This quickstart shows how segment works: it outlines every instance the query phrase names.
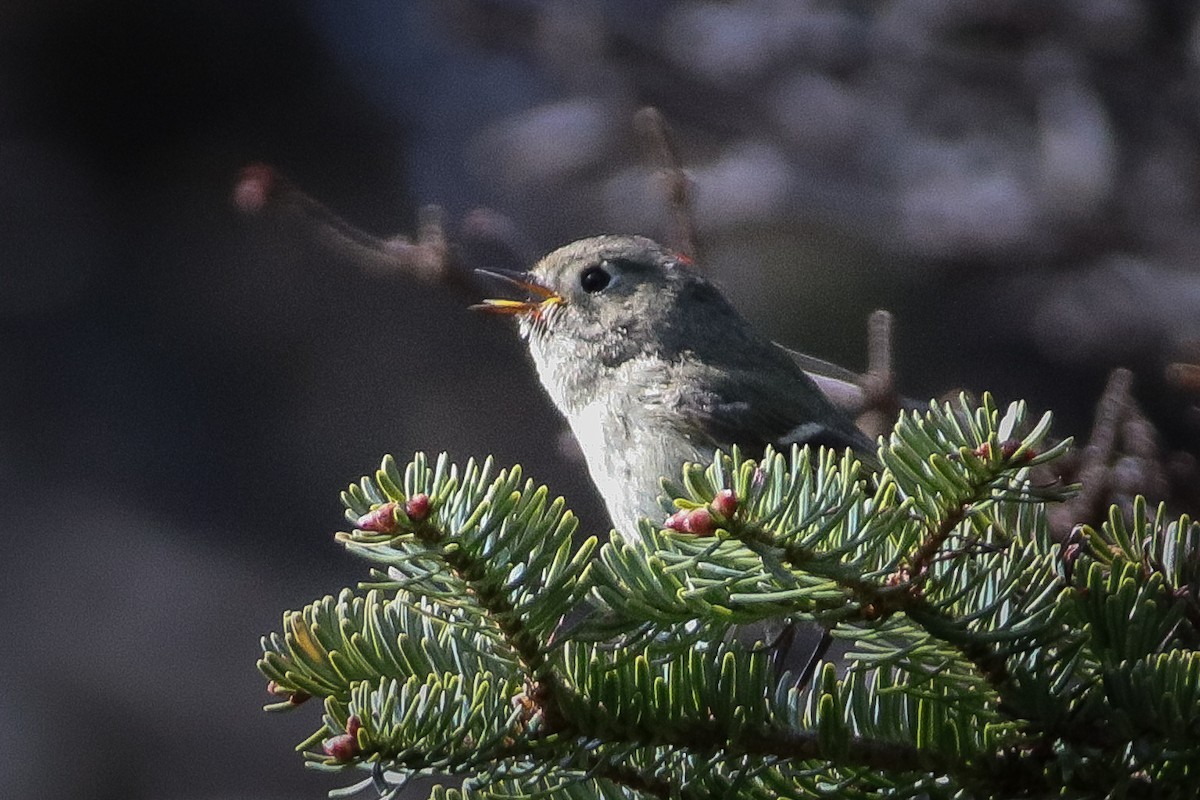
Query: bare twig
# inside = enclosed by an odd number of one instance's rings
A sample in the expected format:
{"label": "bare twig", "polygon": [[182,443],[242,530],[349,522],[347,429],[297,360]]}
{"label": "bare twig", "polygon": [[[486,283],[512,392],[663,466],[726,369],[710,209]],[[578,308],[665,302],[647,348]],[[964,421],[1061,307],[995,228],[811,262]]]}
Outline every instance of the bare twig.
{"label": "bare twig", "polygon": [[666,121],[657,108],[648,106],[639,110],[634,117],[634,125],[645,150],[658,169],[665,191],[672,226],[670,244],[675,250],[694,261],[698,259],[697,235],[694,221],[692,201],[693,188],[692,183],[682,167]]}
{"label": "bare twig", "polygon": [[1176,388],[1186,393],[1200,397],[1200,364],[1177,362],[1166,365],[1165,374],[1166,381]]}
{"label": "bare twig", "polygon": [[421,210],[416,242],[402,236],[382,240],[357,228],[305,193],[269,166],[258,164],[243,168],[232,194],[233,205],[245,215],[265,218],[309,241],[335,258],[351,261],[362,268],[400,274],[430,285],[435,285],[476,296],[478,291],[471,272],[457,259],[455,252],[448,244],[443,228],[441,210],[431,205]]}
{"label": "bare twig", "polygon": [[[494,257],[506,263],[528,264],[532,249],[510,220],[486,208],[471,212],[463,221],[459,246],[453,246],[447,235],[440,208],[428,205],[421,210],[415,239],[400,235],[384,238],[374,236],[352,225],[269,166],[257,163],[243,168],[232,193],[232,203],[244,215],[267,220],[299,240],[310,242],[334,259],[355,264],[361,269],[412,278],[428,286],[448,289],[476,301],[482,288],[464,260],[482,246],[488,258],[477,266],[495,267]],[[798,361],[834,403],[852,415],[862,414],[858,424],[872,437],[886,432],[894,422],[899,402],[895,393],[891,353],[891,314],[876,310],[868,324],[869,368],[863,377],[812,357],[795,354]],[[636,113],[634,123],[649,156],[658,167],[672,221],[671,246],[694,261],[699,251],[692,209],[692,183],[682,167],[666,121],[657,108],[645,107]]]}
{"label": "bare twig", "polygon": [[1065,541],[1073,527],[1078,523],[1098,520],[1108,502],[1111,486],[1111,463],[1122,424],[1127,417],[1134,401],[1131,394],[1132,374],[1128,369],[1120,368],[1112,372],[1097,407],[1096,415],[1087,446],[1082,451],[1078,479],[1082,489],[1076,496],[1049,511],[1049,521],[1055,537],[1060,541]]}
{"label": "bare twig", "polygon": [[875,378],[884,389],[890,389],[892,381],[892,328],[893,318],[889,311],[879,309],[872,313],[868,321],[868,376]]}
{"label": "bare twig", "polygon": [[895,387],[892,354],[893,317],[890,312],[881,309],[873,312],[868,321],[868,361],[867,370],[861,380],[863,392],[863,408],[857,421],[866,434],[873,438],[883,434],[891,428],[898,415],[900,403]]}

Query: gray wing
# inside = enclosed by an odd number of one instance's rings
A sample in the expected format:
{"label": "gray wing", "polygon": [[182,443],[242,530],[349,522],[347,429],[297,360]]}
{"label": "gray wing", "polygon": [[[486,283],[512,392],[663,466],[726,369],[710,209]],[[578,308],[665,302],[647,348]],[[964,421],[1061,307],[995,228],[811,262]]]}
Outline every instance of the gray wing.
{"label": "gray wing", "polygon": [[773,343],[809,376],[833,405],[847,415],[855,415],[861,412],[865,405],[865,393],[861,385],[861,376],[841,366],[819,358],[793,350],[777,343]]}
{"label": "gray wing", "polygon": [[[834,406],[851,417],[864,411],[866,403],[866,396],[861,384],[862,377],[841,366],[810,355],[799,352],[776,343],[776,347],[788,355],[818,386]],[[908,410],[925,410],[926,403],[911,397],[901,396],[896,398],[900,408]]]}
{"label": "gray wing", "polygon": [[749,453],[760,454],[768,444],[785,451],[793,444],[831,447],[840,449],[850,447],[867,454],[874,453],[874,445],[823,393],[804,372],[797,368],[793,370],[731,370],[720,372],[713,370],[681,397],[682,416],[715,446],[727,448],[735,444]]}

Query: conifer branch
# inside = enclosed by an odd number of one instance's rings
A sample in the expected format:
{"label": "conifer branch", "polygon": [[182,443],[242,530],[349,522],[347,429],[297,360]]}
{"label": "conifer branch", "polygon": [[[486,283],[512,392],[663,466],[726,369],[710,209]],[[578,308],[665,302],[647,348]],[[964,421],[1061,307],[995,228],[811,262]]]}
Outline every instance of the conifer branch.
{"label": "conifer branch", "polygon": [[[1020,403],[1001,415],[986,395],[982,407],[933,407],[923,415],[905,415],[880,450],[880,472],[860,474],[853,456],[800,450],[755,461],[720,454],[708,468],[691,467],[670,491],[683,518],[708,522],[690,531],[642,525],[642,542],[572,548],[573,517],[513,468],[493,476],[489,463],[458,468],[417,455],[402,475],[392,460],[342,495],[354,531],[337,535],[350,550],[388,565],[362,597],[347,590],[285,616],[285,631],[265,638],[260,668],[290,709],[306,695],[325,700],[322,726],[304,743],[314,764],[332,769],[379,764],[400,776],[443,772],[466,780],[462,797],[605,797],[810,796],[838,787],[855,796],[1163,796],[1197,789],[1193,765],[1200,759],[1200,656],[1189,608],[1200,584],[1200,526],[1135,501],[1132,520],[1115,508],[1100,529],[1084,528],[1062,553],[1046,524],[1045,503],[1067,492],[1033,483],[1030,470],[1062,453],[1066,444],[1043,448],[1049,417],[1026,427]],[[779,684],[768,652],[724,637],[730,625],[780,617],[812,618],[855,644],[841,670],[826,662],[810,684]],[[591,622],[563,627],[562,614],[587,597],[596,604]],[[400,785],[384,782],[380,794],[390,798]]]}
{"label": "conifer branch", "polygon": [[701,796],[688,789],[664,778],[652,776],[624,764],[614,764],[596,759],[589,759],[595,762],[591,771],[598,777],[641,793],[665,800],[669,798],[679,798],[683,800],[694,797],[698,800]]}
{"label": "conifer branch", "polygon": [[478,561],[459,548],[450,546],[450,537],[442,530],[426,521],[419,521],[412,526],[412,531],[417,539],[441,554],[449,568],[466,584],[468,592],[479,602],[491,623],[495,625],[531,680],[540,680],[545,663],[545,655],[536,638],[525,627],[506,593],[491,580],[489,573]]}

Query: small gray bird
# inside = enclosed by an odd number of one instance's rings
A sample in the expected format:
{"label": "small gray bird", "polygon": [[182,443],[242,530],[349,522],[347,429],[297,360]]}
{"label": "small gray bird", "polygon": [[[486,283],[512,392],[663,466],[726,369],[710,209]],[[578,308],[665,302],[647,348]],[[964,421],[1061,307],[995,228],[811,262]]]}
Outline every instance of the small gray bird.
{"label": "small gray bird", "polygon": [[787,351],[756,332],[710,282],[689,267],[685,258],[646,238],[611,234],[577,241],[550,253],[526,273],[503,276],[529,293],[523,300],[489,299],[476,308],[516,316],[546,392],[568,421],[618,533],[632,537],[640,517],[662,521],[661,478],[678,476],[684,462],[710,462],[716,450],[738,445],[744,452],[759,453],[769,444],[779,448],[809,444],[873,452],[873,444],[824,394]]}

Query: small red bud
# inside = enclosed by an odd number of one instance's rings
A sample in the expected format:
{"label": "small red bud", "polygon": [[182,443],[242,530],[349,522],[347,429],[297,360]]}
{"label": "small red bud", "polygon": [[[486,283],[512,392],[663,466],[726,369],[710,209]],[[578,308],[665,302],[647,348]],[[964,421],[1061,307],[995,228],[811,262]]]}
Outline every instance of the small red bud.
{"label": "small red bud", "polygon": [[309,699],[310,695],[302,691],[297,690],[293,691],[280,686],[277,682],[272,680],[268,682],[267,688],[268,692],[279,697],[285,698],[291,705],[295,706],[299,705]]}
{"label": "small red bud", "polygon": [[[1002,461],[1010,461],[1020,448],[1022,443],[1018,438],[1010,438],[1001,443],[999,447],[999,455]],[[992,457],[992,451],[989,443],[985,442],[973,451],[977,457],[988,459]],[[1028,449],[1022,454],[1022,458],[1025,462],[1030,460],[1037,454],[1032,449]]]}
{"label": "small red bud", "polygon": [[334,736],[322,742],[322,750],[329,756],[342,763],[348,762],[358,755],[359,750],[356,738],[348,733]]}
{"label": "small red bud", "polygon": [[357,525],[361,530],[385,533],[390,533],[396,530],[395,510],[398,505],[394,502],[387,502],[359,518]]}
{"label": "small red bud", "polygon": [[711,535],[715,529],[715,523],[711,512],[706,508],[696,508],[689,511],[683,525],[686,531],[693,534],[703,536]]}
{"label": "small red bud", "polygon": [[725,518],[729,518],[733,516],[738,507],[738,500],[734,492],[729,489],[724,489],[718,492],[710,504],[710,508],[717,514]]}
{"label": "small red bud", "polygon": [[232,194],[233,203],[238,210],[246,214],[254,214],[262,211],[270,200],[276,188],[277,178],[271,167],[263,164],[253,164],[244,168],[241,172]]}
{"label": "small red bud", "polygon": [[707,508],[681,509],[668,517],[664,524],[667,529],[703,536],[711,535],[716,527],[712,513]]}
{"label": "small red bud", "polygon": [[346,725],[346,732],[348,736],[356,737],[359,730],[361,729],[362,725],[361,719],[356,715],[352,715],[348,717]]}
{"label": "small red bud", "polygon": [[405,504],[405,512],[409,518],[415,521],[422,521],[427,518],[430,510],[430,499],[426,493],[420,493],[414,495],[407,500]]}
{"label": "small red bud", "polygon": [[[1022,443],[1019,439],[1011,438],[1002,443],[1000,447],[1002,457],[1006,460],[1011,460],[1020,448]],[[1021,454],[1024,461],[1030,461],[1037,453],[1031,448]]]}
{"label": "small red bud", "polygon": [[664,523],[664,528],[682,532],[687,532],[686,522],[689,512],[688,510],[679,510],[669,516]]}

